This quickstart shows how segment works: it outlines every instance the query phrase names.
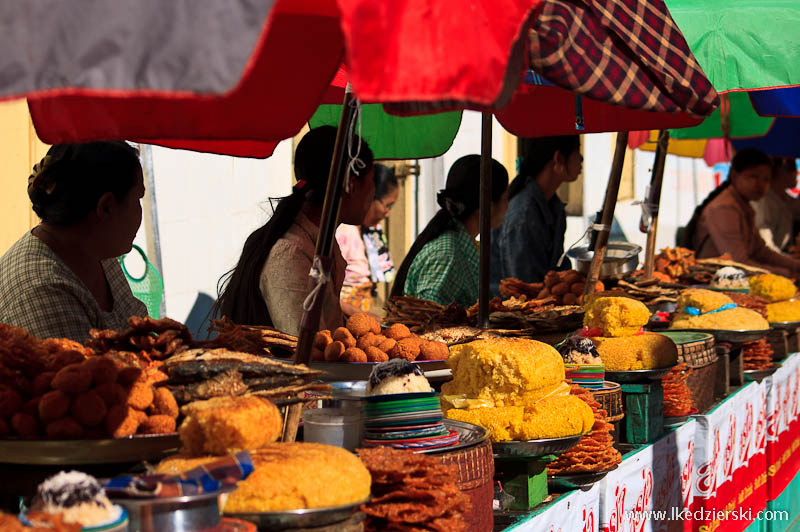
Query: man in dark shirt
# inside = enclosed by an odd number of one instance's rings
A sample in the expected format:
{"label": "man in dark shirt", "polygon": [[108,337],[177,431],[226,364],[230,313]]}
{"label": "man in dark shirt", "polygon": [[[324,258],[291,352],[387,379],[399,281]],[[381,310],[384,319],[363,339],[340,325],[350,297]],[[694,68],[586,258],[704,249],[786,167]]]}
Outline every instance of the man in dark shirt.
{"label": "man in dark shirt", "polygon": [[566,207],[555,192],[562,183],[575,181],[581,173],[582,159],[580,152],[580,142],[577,134],[572,136],[540,138],[532,143],[530,152],[523,163],[520,175],[511,183],[509,207],[503,224],[492,232],[491,282],[490,287],[495,295],[499,293],[499,284],[502,279],[513,277],[529,283],[542,282],[548,271],[569,269],[571,265],[567,258],[558,263],[564,251],[564,235],[566,231]]}

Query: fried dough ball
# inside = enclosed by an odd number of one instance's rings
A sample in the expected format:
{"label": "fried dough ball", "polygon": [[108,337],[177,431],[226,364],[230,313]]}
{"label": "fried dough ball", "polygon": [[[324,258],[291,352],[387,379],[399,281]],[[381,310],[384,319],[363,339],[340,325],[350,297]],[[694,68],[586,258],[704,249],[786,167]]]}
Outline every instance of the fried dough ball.
{"label": "fried dough ball", "polygon": [[51,386],[52,380],[56,373],[54,372],[43,372],[35,377],[32,383],[32,390],[33,394],[39,396],[44,394],[51,390]]}
{"label": "fried dough ball", "polygon": [[387,338],[375,347],[379,349],[385,353],[389,353],[395,346],[397,342],[397,340],[391,338]]}
{"label": "fried dough ball", "polygon": [[105,427],[107,431],[112,437],[116,438],[129,436],[135,434],[141,422],[140,413],[137,413],[134,409],[127,405],[114,405],[108,410],[108,414],[105,421]]}
{"label": "fried dough ball", "polygon": [[175,418],[179,415],[179,408],[173,394],[166,388],[160,387],[155,389],[153,401],[150,410],[151,416],[160,415],[166,415]]}
{"label": "fried dough ball", "polygon": [[391,326],[383,332],[385,337],[396,340],[398,341],[410,337],[412,333],[410,331],[406,325],[398,323]]}
{"label": "fried dough ball", "polygon": [[85,359],[84,355],[76,351],[62,351],[53,356],[48,364],[48,369],[58,370],[70,365],[82,363]]}
{"label": "fried dough ball", "polygon": [[419,360],[424,360],[428,361],[433,360],[444,360],[448,358],[449,354],[449,349],[446,344],[442,343],[443,342],[428,341],[423,340],[420,346],[420,351]]}
{"label": "fried dough ball", "polygon": [[154,394],[152,385],[140,382],[135,382],[127,391],[125,402],[132,407],[138,410],[144,410],[150,406],[153,402]]}
{"label": "fried dough ball", "polygon": [[365,351],[367,358],[367,362],[384,362],[389,360],[389,356],[384,352],[376,347],[367,347]]}
{"label": "fried dough ball", "polygon": [[344,344],[345,348],[351,348],[356,347],[356,339],[347,328],[343,327],[338,327],[333,333],[333,339],[340,342]]}
{"label": "fried dough ball", "polygon": [[362,350],[354,347],[352,348],[348,348],[344,353],[341,358],[342,361],[352,363],[367,362],[367,354]]}
{"label": "fried dough ball", "polygon": [[4,436],[10,433],[11,432],[11,428],[9,425],[5,420],[0,418],[0,436]]}
{"label": "fried dough ball", "polygon": [[338,341],[334,341],[333,343],[329,344],[324,353],[325,360],[329,362],[335,362],[339,360],[344,353],[346,349],[343,343]]}
{"label": "fried dough ball", "polygon": [[362,350],[366,351],[366,348],[370,347],[374,347],[381,343],[383,337],[374,333],[370,331],[360,338],[358,339],[356,347]]}
{"label": "fried dough ball", "polygon": [[399,340],[395,346],[388,355],[391,358],[402,358],[412,362],[420,355],[420,345],[418,341],[410,337]]}
{"label": "fried dough ball", "polygon": [[58,371],[53,378],[51,385],[55,389],[68,393],[81,393],[87,391],[91,385],[92,381],[92,376],[91,372],[80,364],[74,364],[65,367]]}
{"label": "fried dough ball", "polygon": [[352,315],[346,322],[347,330],[348,328],[357,339],[371,331],[376,334],[380,334],[380,324],[373,317],[366,313],[360,312]]}
{"label": "fried dough ball", "polygon": [[89,391],[75,397],[70,408],[70,413],[75,420],[87,427],[92,427],[100,424],[106,416],[107,408],[103,400],[99,394],[94,391]]}
{"label": "fried dough ball", "polygon": [[84,429],[77,421],[70,417],[63,417],[63,418],[50,422],[46,425],[45,430],[48,438],[55,439],[76,439],[81,438],[84,434]]}
{"label": "fried dough ball", "polygon": [[119,372],[117,379],[118,383],[124,386],[129,386],[139,381],[143,378],[145,374],[141,369],[134,367],[123,367]]}
{"label": "fried dough ball", "polygon": [[0,417],[8,417],[20,410],[24,402],[20,394],[10,388],[0,388]]}
{"label": "fried dough ball", "polygon": [[167,434],[176,432],[176,422],[175,418],[167,415],[153,415],[146,418],[140,425],[137,431],[142,434]]}
{"label": "fried dough ball", "polygon": [[55,420],[65,416],[70,406],[70,397],[65,393],[59,390],[54,390],[45,394],[41,399],[38,406],[39,416],[41,420],[46,422]]}
{"label": "fried dough ball", "polygon": [[115,383],[106,383],[95,388],[94,390],[103,400],[105,405],[109,408],[114,405],[123,404],[126,399],[126,392],[122,385]]}
{"label": "fried dough ball", "polygon": [[39,416],[38,415],[39,402],[41,401],[41,396],[37,396],[24,403],[20,411],[35,417]]}
{"label": "fried dough ball", "polygon": [[325,361],[324,352],[316,347],[312,347],[311,354],[311,360],[314,361]]}
{"label": "fried dough ball", "polygon": [[99,385],[116,382],[119,372],[119,370],[115,362],[111,359],[99,356],[95,356],[86,360],[82,365],[91,372],[94,384]]}
{"label": "fried dough ball", "polygon": [[314,341],[312,346],[319,350],[324,352],[325,348],[334,341],[333,340],[330,330],[323,330],[316,333]]}
{"label": "fried dough ball", "polygon": [[27,413],[17,412],[11,417],[11,424],[14,430],[20,437],[28,439],[33,439],[39,436],[39,426],[35,417]]}

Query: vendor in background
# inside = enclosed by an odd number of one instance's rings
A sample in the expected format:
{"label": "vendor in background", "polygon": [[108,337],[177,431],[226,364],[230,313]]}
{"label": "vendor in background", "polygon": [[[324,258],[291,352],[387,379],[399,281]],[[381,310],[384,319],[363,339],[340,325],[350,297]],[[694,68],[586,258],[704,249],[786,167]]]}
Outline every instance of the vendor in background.
{"label": "vendor in background", "polygon": [[[456,303],[464,307],[471,306],[477,302],[479,295],[479,254],[476,240],[479,230],[480,155],[469,155],[456,160],[448,174],[445,188],[438,193],[437,201],[441,208],[415,241],[399,269],[392,291],[392,296],[408,295],[446,305]],[[499,162],[492,160],[492,201],[491,224],[494,229],[501,224],[508,208],[508,173]]]}
{"label": "vendor in background", "polygon": [[[310,130],[300,141],[295,152],[294,170],[298,181],[290,195],[280,200],[270,220],[246,239],[238,265],[220,280],[221,289],[215,310],[217,315],[226,316],[238,324],[272,326],[284,332],[299,335],[304,303],[312,287],[309,275],[313,261],[337,130],[329,125]],[[349,185],[342,194],[339,223],[358,224],[363,221],[374,197],[373,166],[373,155],[366,143],[356,137],[354,144],[360,147],[349,180]],[[339,297],[345,274],[346,264],[340,253],[338,245],[333,242],[331,276],[326,286],[319,329],[334,329],[344,325],[344,320]]]}
{"label": "vendor in background", "polygon": [[134,296],[116,258],[129,252],[142,220],[141,200],[145,192],[142,171],[136,149],[123,142],[93,142],[82,144],[53,145],[42,160],[35,165],[28,179],[28,194],[41,223],[21,237],[0,259],[0,322],[22,327],[39,338],[63,337],[82,342],[89,338],[89,329],[125,329],[130,316],[147,316],[146,306]]}
{"label": "vendor in background", "polygon": [[357,312],[371,312],[378,282],[391,282],[394,278],[394,267],[380,223],[388,216],[399,194],[398,181],[392,169],[382,164],[374,164],[375,195],[365,218],[360,226],[343,224],[339,226],[336,232],[336,239],[347,264],[344,282],[340,296],[342,309],[345,315],[351,315]]}
{"label": "vendor in background", "polygon": [[506,278],[513,277],[529,283],[542,282],[548,271],[569,269],[571,265],[568,259],[561,261],[564,249],[564,237],[566,230],[566,207],[556,193],[561,184],[575,181],[581,172],[583,158],[580,152],[580,141],[578,135],[539,138],[531,141],[530,150],[522,162],[520,174],[509,186],[509,205],[508,212],[501,226],[493,231],[491,241],[492,251],[490,291],[495,294],[499,294],[499,283]]}
{"label": "vendor in background", "polygon": [[792,239],[794,224],[800,220],[800,199],[793,198],[787,194],[787,190],[797,187],[797,168],[795,158],[772,157],[772,163],[773,173],[771,185],[764,197],[752,204],[759,233],[768,247],[777,252],[787,251]]}
{"label": "vendor in background", "polygon": [[729,179],[712,192],[695,211],[687,227],[686,236],[698,258],[717,257],[727,252],[735,261],[763,268],[781,275],[796,277],[800,274],[800,261],[769,249],[759,234],[755,222],[755,213],[750,203],[761,199],[766,194],[772,180],[772,163],[767,155],[756,149],[749,148],[738,151],[731,162]]}

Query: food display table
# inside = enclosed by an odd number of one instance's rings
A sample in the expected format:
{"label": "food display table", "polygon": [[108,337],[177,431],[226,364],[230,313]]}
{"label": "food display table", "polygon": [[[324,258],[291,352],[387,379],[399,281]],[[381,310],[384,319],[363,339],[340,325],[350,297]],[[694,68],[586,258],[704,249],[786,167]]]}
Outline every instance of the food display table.
{"label": "food display table", "polygon": [[689,532],[787,532],[800,529],[800,352],[788,356],[778,371],[759,382],[751,382],[737,389],[707,413],[693,416],[685,423],[669,431],[654,443],[642,446],[624,455],[621,465],[587,491],[576,490],[563,494],[551,503],[524,517],[505,530],[541,532],[595,531],[610,532],[684,531]]}

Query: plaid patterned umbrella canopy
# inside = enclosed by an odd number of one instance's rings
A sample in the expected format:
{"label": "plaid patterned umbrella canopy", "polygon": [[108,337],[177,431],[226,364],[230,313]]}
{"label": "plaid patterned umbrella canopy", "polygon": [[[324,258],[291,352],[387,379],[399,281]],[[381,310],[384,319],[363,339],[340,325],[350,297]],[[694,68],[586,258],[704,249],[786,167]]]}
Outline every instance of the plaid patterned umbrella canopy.
{"label": "plaid patterned umbrella canopy", "polygon": [[[472,2],[467,10],[461,0],[414,0],[404,3],[402,12],[392,0],[339,0],[331,10],[332,0],[277,0],[243,77],[232,90],[220,96],[175,95],[161,92],[90,90],[30,97],[29,104],[38,135],[46,142],[120,138],[241,155],[255,148],[265,156],[278,140],[295,135],[325,97],[344,49],[351,83],[362,101],[380,103],[392,113],[417,114],[449,109],[499,110],[515,96],[528,126],[510,129],[517,134],[527,136],[574,133],[574,119],[557,128],[530,119],[540,110],[553,110],[546,91],[515,93],[527,62],[554,86],[548,90],[563,90],[573,106],[568,90],[585,96],[585,105],[623,106],[643,113],[644,123],[626,114],[628,121],[616,121],[612,106],[601,127],[587,128],[593,132],[661,127],[657,114],[663,112],[664,128],[692,125],[711,112],[718,100],[661,0],[598,0],[584,3],[561,0],[504,0],[502,5],[488,0]],[[417,134],[425,127],[413,127]]]}

